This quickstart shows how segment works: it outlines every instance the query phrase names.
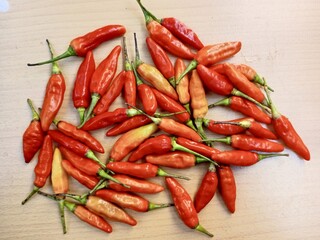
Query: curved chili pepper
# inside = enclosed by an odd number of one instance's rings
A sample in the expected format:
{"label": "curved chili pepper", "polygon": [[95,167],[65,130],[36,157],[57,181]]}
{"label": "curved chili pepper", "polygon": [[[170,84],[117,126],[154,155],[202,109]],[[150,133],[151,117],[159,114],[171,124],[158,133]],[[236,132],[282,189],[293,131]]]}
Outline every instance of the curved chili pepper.
{"label": "curved chili pepper", "polygon": [[124,187],[114,182],[110,182],[108,183],[108,187],[114,190],[124,192],[129,192],[127,191],[138,193],[153,194],[158,193],[164,190],[164,187],[156,183],[151,182],[143,179],[138,179],[121,174],[116,174],[115,173],[114,178],[118,179],[119,181],[131,187],[128,188]]}
{"label": "curved chili pepper", "polygon": [[[57,63],[53,61],[52,66],[52,73],[47,84],[46,89],[45,96],[43,102],[42,109],[40,113],[40,121],[42,129],[44,132],[48,131],[51,124],[53,120],[56,116],[62,104],[66,87],[65,81],[60,69]],[[53,51],[50,42],[46,40],[50,51],[51,57],[53,57]]]}
{"label": "curved chili pepper", "polygon": [[142,197],[134,194],[133,193],[121,192],[116,191],[109,189],[101,189],[96,192],[95,195],[105,200],[115,204],[123,208],[128,208],[138,212],[145,212],[153,210],[168,207],[173,205],[171,204],[159,204],[153,203]]}
{"label": "curved chili pepper", "polygon": [[236,111],[253,118],[257,121],[268,124],[270,124],[272,120],[271,119],[268,114],[264,112],[257,106],[253,103],[247,100],[240,97],[234,96],[226,98],[225,98],[215,103],[209,105],[208,107],[211,108],[217,106],[229,106],[232,110]]}
{"label": "curved chili pepper", "polygon": [[97,29],[82,36],[78,37],[74,39],[70,42],[69,47],[66,52],[48,61],[40,62],[39,63],[27,64],[28,66],[32,66],[45,64],[53,62],[65,58],[72,56],[78,56],[83,57],[90,51],[94,49],[104,42],[120,36],[124,35],[126,31],[125,27],[121,25],[108,25]]}
{"label": "curved chili pepper", "polygon": [[78,218],[94,227],[95,227],[105,232],[110,233],[112,232],[112,226],[103,218],[89,210],[83,206],[79,204],[71,203],[73,202],[67,202],[67,200],[64,204],[65,207],[70,211],[75,214]]}
{"label": "curved chili pepper", "polygon": [[194,166],[199,163],[205,162],[209,161],[207,159],[196,156],[193,154],[187,152],[177,151],[173,151],[175,152],[170,152],[162,154],[157,155],[159,154],[147,155],[145,159],[147,161],[146,162],[167,167],[181,169],[189,168]]}
{"label": "curved chili pepper", "polygon": [[276,133],[284,142],[288,147],[301,157],[306,160],[310,160],[310,153],[307,147],[300,136],[299,135],[296,131],[291,122],[287,117],[279,112],[276,107],[273,103],[271,98],[267,89],[265,89],[267,94],[268,99],[272,112],[272,124],[274,129]]}
{"label": "curved chili pepper", "polygon": [[78,128],[81,128],[91,116],[93,110],[96,105],[100,99],[106,92],[111,82],[115,75],[117,68],[118,58],[120,54],[121,50],[121,46],[117,45],[119,46],[114,47],[112,51],[109,54],[98,66],[94,72],[91,79],[90,85],[91,101],[90,105],[85,114],[83,122],[80,124]]}
{"label": "curved chili pepper", "polygon": [[226,206],[231,213],[235,213],[236,195],[236,184],[234,176],[232,169],[228,166],[221,166],[217,169],[218,171],[218,188],[224,202]]}
{"label": "curved chili pepper", "polygon": [[214,235],[207,231],[204,227],[200,225],[196,209],[195,210],[194,204],[189,194],[176,179],[168,177],[166,177],[165,180],[167,186],[169,190],[176,209],[181,219],[184,223],[187,226],[192,229],[194,229],[207,235],[211,237],[214,237],[212,236]]}
{"label": "curved chili pepper", "polygon": [[88,132],[78,128],[72,124],[65,121],[54,121],[55,124],[59,131],[66,135],[79,141],[83,143],[89,147],[91,149],[100,153],[104,153],[104,149],[100,142],[89,133]]}
{"label": "curved chili pepper", "polygon": [[[57,148],[55,148],[53,155],[52,167],[51,176],[51,180],[53,192],[56,194],[67,193],[69,189],[69,182],[67,173],[64,169],[62,165],[62,156],[60,150]],[[59,202],[59,208],[60,216],[64,235],[67,231],[66,230],[65,218],[64,213],[64,202],[65,202],[64,198],[60,198],[58,202]]]}
{"label": "curved chili pepper", "polygon": [[38,156],[38,161],[34,169],[35,177],[33,184],[34,185],[33,189],[30,193],[25,200],[22,201],[22,205],[23,205],[36,193],[44,186],[51,172],[52,167],[53,155],[53,143],[51,138],[50,135],[46,135]]}
{"label": "curved chili pepper", "polygon": [[90,118],[81,128],[82,130],[89,131],[100,129],[111,125],[118,122],[122,122],[134,116],[141,114],[142,113],[134,109],[120,108],[118,108],[111,112],[106,112],[94,117]]}
{"label": "curved chili pepper", "polygon": [[84,156],[93,160],[100,164],[100,166],[105,167],[105,164],[100,161],[95,155],[93,151],[87,146],[79,141],[72,138],[56,130],[49,130],[48,133],[48,135],[50,135],[54,141],[67,148],[73,151],[79,155],[82,156]]}
{"label": "curved chili pepper", "polygon": [[212,154],[211,159],[212,159],[219,163],[228,165],[241,166],[249,166],[254,164],[266,158],[274,157],[279,156],[288,156],[288,154],[259,154],[259,153],[242,150],[230,150],[228,151],[220,151],[222,152]]}
{"label": "curved chili pepper", "polygon": [[110,86],[107,91],[101,98],[96,105],[93,111],[94,115],[98,115],[109,110],[109,108],[114,101],[120,94],[124,85],[126,74],[127,73],[123,70],[117,75],[110,85]]}
{"label": "curved chili pepper", "polygon": [[[188,112],[190,112],[189,101],[190,103],[189,84],[189,79],[188,75],[185,75],[176,86],[176,91],[178,95],[179,99],[179,102],[186,108]],[[182,59],[181,58],[177,58],[175,62],[174,68],[175,74],[175,79],[177,79],[185,69],[186,67]]]}
{"label": "curved chili pepper", "polygon": [[136,70],[142,78],[153,86],[158,90],[163,93],[176,100],[178,100],[178,96],[175,90],[170,84],[168,81],[161,73],[157,68],[153,66],[143,62],[140,58],[139,55],[137,44],[136,34],[134,34],[135,44],[135,53],[136,51],[135,66]]}
{"label": "curved chili pepper", "polygon": [[91,99],[89,87],[90,87],[91,78],[95,70],[95,63],[94,56],[92,51],[88,51],[86,55],[77,72],[76,78],[74,84],[72,98],[74,107],[78,110],[80,118],[80,122],[82,122],[84,117],[85,110],[89,107],[90,103],[90,99]]}
{"label": "curved chili pepper", "polygon": [[178,137],[176,140],[177,144],[178,144],[189,149],[207,157],[211,157],[212,154],[215,153],[219,152],[219,150],[215,148],[208,146],[202,143],[193,141],[189,139],[181,137]]}
{"label": "curved chili pepper", "polygon": [[251,136],[244,134],[236,134],[238,135],[234,135],[223,138],[214,138],[203,141],[208,141],[221,142],[230,145],[234,148],[244,150],[250,151],[252,150],[266,152],[280,152],[284,150],[284,146],[282,144],[264,139]]}
{"label": "curved chili pepper", "polygon": [[26,129],[24,133],[22,138],[23,146],[23,151],[25,162],[28,163],[31,161],[36,153],[41,147],[44,140],[44,134],[41,127],[39,115],[38,114],[35,110],[30,99],[26,100],[32,111],[32,119],[29,125]]}
{"label": "curved chili pepper", "polygon": [[169,57],[162,47],[157,44],[151,37],[147,37],[146,40],[147,46],[150,54],[154,63],[157,68],[162,74],[170,83],[174,88],[175,86],[175,74],[173,65]]}
{"label": "curved chili pepper", "polygon": [[145,179],[146,178],[150,178],[158,176],[165,177],[172,177],[181,179],[190,180],[188,177],[172,174],[165,171],[157,166],[150,163],[142,163],[120,162],[110,162],[107,164],[107,168],[112,171],[119,174],[126,174],[131,176]]}
{"label": "curved chili pepper", "polygon": [[198,213],[209,203],[214,196],[218,185],[218,177],[216,171],[216,169],[213,164],[210,164],[210,165],[207,171],[203,177],[200,186],[197,191],[194,200],[194,204],[195,208]]}
{"label": "curved chili pepper", "polygon": [[184,44],[177,38],[165,27],[160,24],[160,23],[153,19],[149,12],[141,5],[140,1],[137,1],[141,7],[142,10],[144,15],[147,29],[151,38],[167,51],[176,56],[181,58],[190,60],[193,59],[193,58],[195,54]]}
{"label": "curved chili pepper", "polygon": [[135,128],[137,128],[143,126],[152,122],[153,121],[149,118],[143,115],[138,115],[133,117],[132,117],[117,125],[109,129],[106,133],[107,136],[114,136],[119,135]]}
{"label": "curved chili pepper", "polygon": [[186,44],[187,44],[196,49],[199,50],[203,47],[203,45],[196,33],[191,29],[187,27],[184,23],[175,18],[171,17],[167,18],[158,19],[142,5],[140,0],[137,0],[138,3],[143,10],[145,12],[154,20],[158,22],[163,26],[168,29],[171,33],[181,41]]}
{"label": "curved chili pepper", "polygon": [[208,45],[200,49],[196,54],[194,58],[189,64],[185,70],[179,77],[177,80],[178,84],[182,78],[188,73],[194,69],[200,64],[206,66],[212,65],[219,62],[231,57],[240,51],[241,47],[241,42],[237,41],[234,42],[228,42],[220,43],[212,45]]}
{"label": "curved chili pepper", "polygon": [[138,146],[146,139],[149,137],[158,130],[157,124],[151,123],[150,124],[134,129],[131,130],[122,135],[114,144],[111,150],[110,155],[110,160],[113,161],[121,161],[127,154]]}

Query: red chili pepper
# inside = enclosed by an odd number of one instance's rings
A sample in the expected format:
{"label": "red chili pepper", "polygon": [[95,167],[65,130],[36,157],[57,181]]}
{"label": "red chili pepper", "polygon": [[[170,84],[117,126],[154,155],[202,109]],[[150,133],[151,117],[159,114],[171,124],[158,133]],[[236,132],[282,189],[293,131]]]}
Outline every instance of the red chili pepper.
{"label": "red chili pepper", "polygon": [[91,98],[89,89],[92,76],[95,70],[95,63],[94,56],[92,51],[88,51],[88,52],[85,57],[78,70],[74,84],[73,90],[73,94],[72,96],[74,107],[78,110],[80,118],[80,122],[82,122],[84,117],[85,110],[89,107]]}
{"label": "red chili pepper", "polygon": [[236,195],[236,184],[234,176],[232,169],[228,166],[220,166],[218,169],[218,188],[224,202],[226,206],[231,213],[235,213]]}
{"label": "red chili pepper", "polygon": [[65,207],[70,211],[75,214],[78,218],[94,227],[95,227],[105,232],[110,233],[112,232],[112,226],[103,218],[84,207],[84,206],[70,202],[65,202]]}
{"label": "red chili pepper", "polygon": [[39,115],[38,114],[35,110],[30,99],[26,100],[32,111],[32,119],[29,125],[24,132],[22,140],[23,140],[23,151],[25,162],[28,163],[31,161],[36,153],[41,147],[44,140],[44,134],[41,127]]}
{"label": "red chili pepper", "polygon": [[211,237],[214,235],[207,231],[204,227],[200,225],[199,220],[196,209],[195,210],[194,204],[189,194],[176,179],[168,177],[167,176],[165,180],[168,188],[171,194],[171,196],[175,205],[175,207],[181,219],[184,223],[187,226],[192,229],[194,229],[207,235]]}
{"label": "red chili pepper", "polygon": [[138,146],[145,140],[158,130],[157,124],[151,123],[150,124],[134,129],[131,130],[122,135],[114,144],[112,148],[110,153],[110,157],[111,161],[121,161],[127,154]]}
{"label": "red chili pepper", "polygon": [[162,74],[170,83],[174,88],[175,86],[175,74],[173,65],[169,57],[162,47],[157,44],[152,38],[148,37],[146,39],[147,46],[150,54],[155,65]]}
{"label": "red chili pepper", "polygon": [[189,139],[181,137],[176,138],[176,142],[180,145],[198,153],[207,157],[211,157],[212,154],[215,153],[219,152],[219,150],[215,148],[209,146],[202,143],[193,141]]}
{"label": "red chili pepper", "polygon": [[272,124],[274,129],[276,133],[284,142],[288,147],[301,157],[306,160],[310,160],[310,153],[306,145],[305,144],[302,139],[296,131],[291,122],[288,118],[279,112],[276,107],[273,103],[270,97],[268,90],[266,88],[266,91],[268,99],[272,112]]}
{"label": "red chili pepper", "polygon": [[96,157],[94,153],[89,147],[78,141],[72,138],[67,136],[61,132],[60,132],[56,130],[49,130],[48,133],[48,135],[50,135],[54,141],[67,148],[73,151],[79,155],[82,156],[84,156],[93,160],[100,164],[103,167],[105,167],[105,164],[104,164]]}
{"label": "red chili pepper", "polygon": [[111,112],[106,112],[99,115],[91,118],[83,125],[81,129],[86,131],[90,131],[100,129],[111,125],[118,122],[122,122],[134,116],[141,114],[140,112],[134,109],[120,108],[118,108]]}
{"label": "red chili pepper", "polygon": [[181,58],[190,60],[194,58],[194,53],[185,45],[177,38],[165,27],[155,20],[153,18],[147,10],[141,5],[140,1],[137,1],[139,4],[143,12],[145,19],[147,29],[151,38],[167,51],[176,56]]}
{"label": "red chili pepper", "polygon": [[104,153],[104,149],[101,143],[89,133],[88,132],[78,128],[70,123],[63,121],[55,121],[55,124],[59,131],[66,135],[79,141],[83,143],[89,147],[91,149],[100,153]]}
{"label": "red chili pepper", "polygon": [[[214,133],[220,134],[223,135],[230,135],[237,134],[241,133],[245,131],[245,129],[237,124],[236,123],[241,120],[236,119],[227,121],[218,121],[211,119],[204,119],[204,126],[209,130]],[[245,118],[240,118],[243,119]]]}
{"label": "red chili pepper", "polygon": [[257,106],[253,103],[247,100],[240,97],[234,96],[226,98],[225,98],[215,103],[209,105],[208,107],[211,108],[217,106],[229,106],[232,110],[236,111],[253,118],[257,121],[268,124],[272,123],[271,122],[271,118]]}
{"label": "red chili pepper", "polygon": [[124,85],[125,78],[126,76],[126,72],[123,70],[118,74],[112,82],[106,93],[104,94],[96,105],[93,111],[94,115],[98,115],[104,112],[107,112],[114,101],[120,94]]}
{"label": "red chili pepper", "polygon": [[198,213],[209,203],[214,196],[218,185],[218,177],[216,171],[216,169],[212,163],[209,167],[201,182],[200,186],[197,191],[194,200],[194,204],[195,208]]}
{"label": "red chili pepper", "polygon": [[117,125],[109,129],[106,133],[107,136],[114,136],[119,135],[135,128],[137,128],[143,126],[152,122],[153,121],[149,118],[143,115],[138,115],[133,117],[132,117]]}
{"label": "red chili pepper", "polygon": [[72,56],[79,56],[83,57],[90,51],[94,49],[104,42],[120,36],[124,35],[126,31],[125,27],[121,25],[108,25],[97,29],[82,36],[76,38],[71,41],[68,50],[64,53],[48,61],[37,63],[27,65],[30,66],[40,65],[53,62],[65,58]]}
{"label": "red chili pepper", "polygon": [[[65,81],[60,69],[57,63],[53,61],[52,68],[52,74],[47,84],[46,89],[45,96],[43,102],[42,109],[40,113],[40,120],[42,129],[44,132],[48,131],[51,124],[53,120],[56,116],[62,104],[66,87]],[[51,55],[53,58],[53,54],[52,50],[51,45],[47,39],[47,44],[48,44]]]}
{"label": "red chili pepper", "polygon": [[[190,103],[189,84],[189,79],[188,75],[185,75],[176,86],[176,91],[178,95],[179,99],[179,101],[190,113],[189,101]],[[186,68],[186,67],[182,59],[178,58],[177,57],[174,67],[175,75],[175,79],[177,79]]]}
{"label": "red chili pepper", "polygon": [[94,194],[97,196],[105,200],[115,204],[123,208],[128,208],[138,212],[145,212],[161,208],[172,206],[172,204],[159,204],[153,203],[142,197],[131,193],[123,192],[119,192],[109,189],[101,189],[103,190],[99,190]]}
{"label": "red chili pepper", "polygon": [[108,187],[114,190],[124,192],[129,192],[127,191],[138,193],[153,194],[158,193],[164,190],[164,187],[158,184],[142,179],[138,179],[121,174],[116,174],[115,173],[114,178],[118,179],[119,181],[131,187],[128,188],[124,187],[119,184],[113,182],[109,182]]}
{"label": "red chili pepper", "polygon": [[228,165],[241,166],[249,166],[254,164],[266,158],[274,157],[279,156],[288,156],[288,154],[259,154],[259,153],[242,150],[230,150],[228,151],[220,151],[222,152],[212,154],[211,159],[212,159],[219,163]]}
{"label": "red chili pepper", "polygon": [[84,117],[84,121],[80,124],[79,128],[81,128],[90,117],[94,108],[100,99],[106,92],[111,82],[115,75],[117,68],[118,58],[120,54],[121,50],[121,46],[117,45],[119,46],[114,47],[112,51],[109,54],[98,66],[92,76],[90,84],[91,102],[89,107]]}
{"label": "red chili pepper", "polygon": [[23,205],[36,193],[44,186],[51,172],[52,167],[53,155],[53,144],[50,135],[46,135],[38,156],[38,160],[37,164],[34,169],[35,177],[33,184],[34,184],[33,190],[30,193],[24,201],[22,201],[22,205]]}
{"label": "red chili pepper", "polygon": [[252,150],[266,152],[280,152],[284,150],[284,146],[282,144],[264,139],[251,136],[244,134],[236,134],[238,135],[234,135],[223,138],[214,138],[203,141],[208,141],[221,142],[230,145],[234,148],[244,150],[250,151]]}

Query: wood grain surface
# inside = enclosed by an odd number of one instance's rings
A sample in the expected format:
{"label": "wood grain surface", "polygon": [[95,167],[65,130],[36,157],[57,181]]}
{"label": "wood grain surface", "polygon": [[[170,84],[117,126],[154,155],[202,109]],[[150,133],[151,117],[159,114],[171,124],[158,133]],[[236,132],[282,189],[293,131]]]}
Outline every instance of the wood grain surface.
{"label": "wood grain surface", "polygon": [[[237,189],[236,213],[230,215],[218,193],[211,202],[199,215],[202,225],[215,234],[214,239],[291,239],[320,239],[320,152],[319,148],[320,118],[320,5],[318,0],[293,1],[285,0],[240,1],[192,0],[144,0],[144,4],[159,18],[173,16],[181,20],[196,31],[205,44],[229,41],[242,41],[242,51],[228,61],[249,64],[268,80],[269,85],[276,91],[271,96],[281,112],[288,116],[310,149],[311,161],[303,161],[290,150],[284,150],[291,156],[269,159],[250,167],[234,167]],[[41,107],[46,84],[50,73],[50,66],[27,67],[26,63],[46,60],[49,56],[45,40],[49,38],[58,54],[65,51],[71,39],[99,27],[113,23],[126,25],[127,31],[126,35],[130,58],[134,54],[133,32],[137,33],[142,60],[152,63],[145,43],[146,31],[143,15],[135,0],[80,0],[76,1],[66,0],[0,0],[0,133],[0,239],[47,239],[110,239],[114,240],[127,239],[208,239],[208,237],[194,231],[183,225],[173,208],[141,213],[129,211],[138,221],[137,226],[132,227],[119,223],[112,223],[114,231],[108,235],[82,222],[66,211],[68,234],[62,235],[57,204],[38,195],[22,207],[21,202],[32,188],[36,158],[28,165],[24,163],[22,152],[22,135],[31,118],[26,99],[31,98],[37,107]],[[72,57],[59,62],[67,83],[65,99],[58,117],[78,125],[77,114],[71,102],[72,86],[81,58]],[[195,193],[207,166],[203,164],[187,170],[170,170],[174,172],[188,176],[193,180],[181,182],[191,195]],[[102,45],[94,51],[96,63],[100,62],[121,39],[115,39]],[[224,108],[216,108],[209,111],[207,118],[225,120],[240,116]],[[116,138],[105,138],[105,130],[92,132],[104,145],[107,153],[98,157],[105,160]],[[146,197],[154,202],[171,202],[168,191]],[[84,188],[72,180],[69,191],[83,194]],[[208,102],[211,103],[222,97],[208,93]],[[110,109],[124,105],[119,97]],[[157,178],[152,180],[164,185],[163,179]],[[50,192],[50,181],[43,190]]]}

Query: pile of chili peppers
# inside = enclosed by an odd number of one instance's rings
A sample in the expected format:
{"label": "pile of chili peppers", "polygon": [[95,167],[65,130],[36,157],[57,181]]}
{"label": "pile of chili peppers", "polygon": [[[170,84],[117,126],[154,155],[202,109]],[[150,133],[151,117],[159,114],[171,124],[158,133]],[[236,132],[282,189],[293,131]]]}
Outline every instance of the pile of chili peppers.
{"label": "pile of chili peppers", "polygon": [[[137,0],[145,18],[147,32],[146,45],[154,63],[146,63],[140,57],[136,35],[134,33],[136,57],[130,60],[127,51],[125,40],[126,27],[119,25],[107,25],[72,40],[67,51],[55,57],[51,45],[47,40],[51,56],[50,60],[28,66],[52,63],[52,73],[48,81],[42,106],[38,112],[28,98],[28,103],[32,111],[32,120],[23,135],[23,152],[26,164],[37,156],[38,160],[34,170],[35,177],[32,191],[22,203],[24,204],[37,193],[58,202],[63,232],[67,232],[63,210],[68,209],[83,221],[108,233],[113,232],[109,220],[121,222],[133,226],[139,222],[127,213],[126,209],[142,212],[172,206],[186,226],[212,237],[213,235],[200,224],[198,214],[211,200],[218,191],[230,213],[234,213],[236,208],[236,181],[232,170],[233,166],[250,166],[265,158],[289,155],[283,152],[286,146],[303,159],[310,160],[310,153],[288,118],[277,110],[270,96],[273,90],[261,76],[250,66],[226,61],[240,51],[242,42],[234,41],[204,45],[196,33],[179,20],[171,17],[158,19]],[[84,57],[73,84],[73,104],[79,113],[79,122],[78,126],[55,118],[64,102],[66,86],[63,74],[57,61],[70,56]],[[197,164],[208,164],[207,170],[203,175],[201,183],[194,197],[183,187],[183,179],[187,177],[167,172],[163,168],[182,169],[196,167]],[[103,42],[120,37],[124,40],[118,45],[96,67],[93,50]],[[227,106],[232,110],[241,113],[244,117],[226,121],[206,118],[207,113],[218,106]],[[104,145],[89,132],[99,129],[106,132],[106,138],[118,136],[106,159],[99,159],[95,153],[105,153]],[[172,203],[153,203],[138,194],[156,194],[166,189],[171,193]],[[77,195],[69,191],[69,182],[71,177],[87,188],[85,194]],[[206,95],[207,91],[222,96],[220,101],[209,104]],[[126,105],[110,110],[115,100],[122,96]],[[41,191],[51,176],[52,194]],[[122,51],[124,55],[124,68],[119,70],[118,58]],[[151,180],[157,176],[164,177],[164,186]],[[229,144],[228,150],[217,148],[215,142]],[[213,133],[217,138],[207,138],[208,132]]]}

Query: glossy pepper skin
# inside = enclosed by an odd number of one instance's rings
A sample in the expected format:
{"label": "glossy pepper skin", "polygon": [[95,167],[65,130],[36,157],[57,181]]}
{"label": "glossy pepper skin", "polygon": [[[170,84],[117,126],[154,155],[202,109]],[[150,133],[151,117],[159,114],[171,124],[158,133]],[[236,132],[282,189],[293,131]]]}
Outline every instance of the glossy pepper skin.
{"label": "glossy pepper skin", "polygon": [[30,123],[26,129],[23,134],[22,140],[23,146],[23,152],[24,158],[26,163],[28,163],[32,160],[34,156],[38,151],[41,147],[44,140],[44,134],[41,127],[39,115],[38,114],[35,110],[30,99],[27,100],[27,101],[32,110],[32,119]]}
{"label": "glossy pepper skin", "polygon": [[[204,122],[204,126],[209,130],[214,133],[215,133],[223,135],[231,135],[240,133],[244,132],[244,128],[238,125],[230,124],[225,124],[224,121],[220,122],[221,121],[216,121],[212,119],[205,119]],[[227,122],[234,123],[238,122],[237,118],[232,120],[226,121]]]}
{"label": "glossy pepper skin", "polygon": [[231,213],[235,213],[236,197],[236,184],[234,176],[232,169],[228,166],[227,165],[223,165],[218,168],[218,188],[224,202],[226,206]]}
{"label": "glossy pepper skin", "polygon": [[215,153],[219,152],[219,150],[202,143],[193,141],[189,139],[181,137],[178,137],[176,140],[177,143],[191,150],[203,155],[207,157],[211,157],[212,154]]}
{"label": "glossy pepper skin", "polygon": [[209,203],[214,196],[217,189],[218,183],[218,178],[217,174],[216,169],[213,164],[210,164],[210,166],[207,171],[203,177],[200,185],[198,189],[194,198],[194,204],[195,208],[198,213]]}
{"label": "glossy pepper skin", "polygon": [[165,178],[166,186],[167,186],[169,190],[176,209],[180,218],[184,223],[187,226],[192,229],[194,229],[208,235],[208,236],[213,237],[213,235],[206,230],[200,225],[199,220],[196,209],[195,210],[194,204],[189,194],[176,179],[167,177]]}
{"label": "glossy pepper skin", "polygon": [[91,99],[89,87],[90,87],[91,78],[95,70],[95,63],[94,56],[92,51],[88,51],[84,59],[78,69],[75,81],[74,82],[73,90],[72,95],[73,103],[74,107],[78,110],[80,118],[80,122],[84,121],[83,120],[85,109],[89,107],[90,103],[90,99]]}
{"label": "glossy pepper skin", "polygon": [[[49,79],[47,84],[41,112],[40,113],[40,119],[42,130],[47,133],[52,122],[56,116],[63,102],[65,92],[66,88],[65,80],[63,76],[59,67],[56,62],[53,62],[52,67],[52,73]],[[52,57],[53,57],[52,49],[49,41],[47,41]]]}

